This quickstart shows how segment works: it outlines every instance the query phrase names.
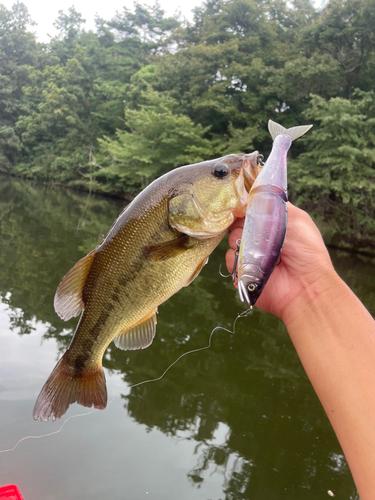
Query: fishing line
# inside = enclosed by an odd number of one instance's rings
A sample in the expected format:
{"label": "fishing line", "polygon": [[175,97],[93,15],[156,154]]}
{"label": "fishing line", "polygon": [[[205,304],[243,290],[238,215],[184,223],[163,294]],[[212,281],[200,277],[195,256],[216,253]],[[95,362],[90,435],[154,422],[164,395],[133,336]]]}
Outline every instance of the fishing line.
{"label": "fishing line", "polygon": [[[13,451],[17,448],[20,443],[26,440],[31,439],[38,439],[48,437],[60,433],[67,422],[72,419],[89,415],[96,412],[97,410],[95,409],[85,413],[76,414],[69,417],[64,421],[59,429],[55,431],[46,434],[34,436],[27,436],[22,438],[15,444],[13,448],[8,449],[4,450],[0,450],[0,453],[5,453]],[[116,398],[114,398],[108,403],[107,408],[111,405]]]}
{"label": "fishing line", "polygon": [[252,306],[251,308],[237,315],[236,319],[235,319],[232,327],[233,331],[221,326],[217,326],[211,331],[207,345],[200,348],[194,349],[186,352],[182,354],[171,364],[167,368],[162,374],[162,375],[156,378],[143,381],[133,385],[128,388],[129,389],[148,383],[157,381],[162,379],[167,372],[181,359],[186,355],[202,351],[210,348],[213,335],[217,330],[222,330],[235,335],[235,326],[238,319],[244,317],[248,316],[252,311]]}
{"label": "fishing line", "polygon": [[51,432],[46,434],[35,436],[27,436],[22,438],[15,444],[13,448],[8,449],[4,450],[0,450],[0,453],[5,453],[10,452],[15,450],[20,443],[26,440],[31,439],[38,439],[51,436],[60,433],[63,428],[68,421],[74,418],[80,417],[94,413],[95,410],[92,410],[92,411],[85,413],[78,414],[68,417],[62,424],[60,428],[56,431]]}
{"label": "fishing line", "polygon": [[[211,331],[207,345],[199,348],[188,351],[182,354],[171,364],[165,370],[159,377],[152,379],[145,380],[128,387],[127,389],[130,390],[135,387],[145,384],[158,381],[162,379],[170,369],[184,357],[190,354],[196,353],[210,348],[212,343],[212,337],[216,331],[221,330],[231,334],[235,334],[235,328],[238,320],[247,316],[252,313],[252,305],[250,308],[243,312],[237,315],[233,323],[231,330],[222,326],[217,326]],[[69,417],[64,421],[58,430],[45,434],[33,436],[26,436],[22,438],[11,448],[3,450],[0,450],[0,453],[7,453],[15,450],[21,442],[30,439],[39,439],[49,437],[53,435],[59,434],[67,423],[69,421],[75,418],[84,417],[89,415],[98,411],[99,410],[94,409],[85,413],[76,414]],[[115,397],[108,403],[107,408],[115,401],[119,397]]]}

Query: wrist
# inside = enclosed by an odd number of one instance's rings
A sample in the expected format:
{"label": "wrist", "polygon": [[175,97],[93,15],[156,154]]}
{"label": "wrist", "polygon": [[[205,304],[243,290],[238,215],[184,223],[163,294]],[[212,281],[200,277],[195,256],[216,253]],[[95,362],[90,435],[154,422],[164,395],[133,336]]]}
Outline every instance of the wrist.
{"label": "wrist", "polygon": [[335,271],[332,265],[330,265],[321,269],[320,272],[315,272],[310,275],[306,275],[300,278],[300,282],[297,293],[292,301],[286,305],[280,317],[289,331],[301,321],[306,324],[306,321],[313,323],[321,321],[322,318],[326,318],[335,308],[338,302],[342,300],[343,289],[347,288],[345,284]]}

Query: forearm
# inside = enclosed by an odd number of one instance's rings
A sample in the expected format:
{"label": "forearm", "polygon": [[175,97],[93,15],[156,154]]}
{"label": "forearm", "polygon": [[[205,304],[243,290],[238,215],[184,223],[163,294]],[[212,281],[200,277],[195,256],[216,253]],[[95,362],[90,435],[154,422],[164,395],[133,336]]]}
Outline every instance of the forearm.
{"label": "forearm", "polygon": [[333,270],[305,289],[285,311],[283,319],[305,369],[318,396],[331,422],[345,454],[362,500],[374,499],[375,485],[375,323],[370,314]]}

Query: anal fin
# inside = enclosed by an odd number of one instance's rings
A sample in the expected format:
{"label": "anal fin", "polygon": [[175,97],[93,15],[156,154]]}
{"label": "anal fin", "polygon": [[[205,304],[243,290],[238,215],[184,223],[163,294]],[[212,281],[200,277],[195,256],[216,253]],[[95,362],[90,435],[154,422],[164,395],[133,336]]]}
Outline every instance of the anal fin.
{"label": "anal fin", "polygon": [[157,318],[156,320],[157,308],[130,329],[118,334],[114,339],[115,346],[123,350],[130,350],[143,349],[147,347],[152,343],[156,330]]}
{"label": "anal fin", "polygon": [[82,298],[82,294],[86,279],[93,261],[96,250],[94,250],[77,262],[73,268],[66,274],[57,289],[54,299],[54,307],[57,314],[65,321],[80,314],[80,313],[84,307],[84,303]]}

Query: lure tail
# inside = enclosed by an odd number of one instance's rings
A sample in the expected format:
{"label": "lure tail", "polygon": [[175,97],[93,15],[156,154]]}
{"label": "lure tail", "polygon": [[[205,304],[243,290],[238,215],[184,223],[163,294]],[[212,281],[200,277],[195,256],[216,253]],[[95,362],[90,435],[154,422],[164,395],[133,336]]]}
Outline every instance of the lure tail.
{"label": "lure tail", "polygon": [[273,140],[273,142],[278,135],[286,135],[290,137],[292,141],[300,137],[306,133],[314,125],[306,125],[298,126],[287,129],[275,122],[270,119],[268,123],[268,128],[271,136]]}
{"label": "lure tail", "polygon": [[54,420],[61,417],[67,410],[70,405],[75,402],[86,407],[94,406],[95,408],[104,409],[107,403],[107,392],[104,373],[101,366],[83,370],[78,375],[74,373],[68,361],[69,351],[67,351],[59,361],[43,387],[34,406],[33,415],[35,420],[47,421],[50,417]]}

